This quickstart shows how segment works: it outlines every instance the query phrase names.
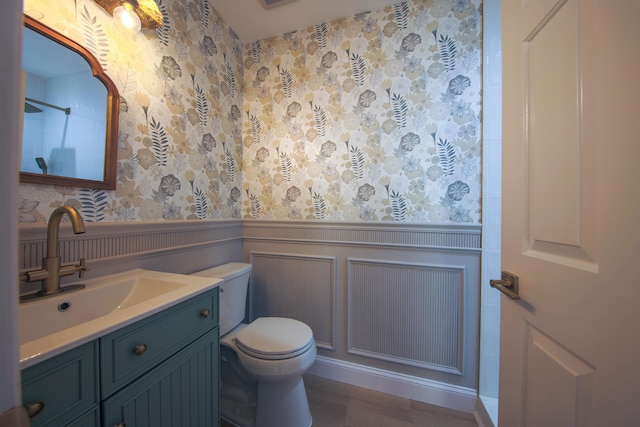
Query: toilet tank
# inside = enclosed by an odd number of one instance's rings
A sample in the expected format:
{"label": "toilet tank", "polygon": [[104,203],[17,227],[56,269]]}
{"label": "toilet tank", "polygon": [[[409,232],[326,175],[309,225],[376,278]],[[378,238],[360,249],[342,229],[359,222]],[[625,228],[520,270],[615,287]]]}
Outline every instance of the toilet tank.
{"label": "toilet tank", "polygon": [[220,336],[222,336],[234,328],[244,320],[246,300],[249,279],[252,266],[246,263],[228,263],[222,265],[193,273],[193,275],[205,277],[211,277],[224,279],[224,281],[219,287],[219,306]]}

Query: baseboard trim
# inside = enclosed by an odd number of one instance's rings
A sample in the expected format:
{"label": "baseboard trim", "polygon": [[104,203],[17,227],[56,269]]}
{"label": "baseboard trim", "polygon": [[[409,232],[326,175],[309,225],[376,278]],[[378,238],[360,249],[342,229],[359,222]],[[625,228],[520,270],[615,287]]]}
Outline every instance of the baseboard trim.
{"label": "baseboard trim", "polygon": [[476,412],[477,391],[472,389],[407,375],[381,369],[343,361],[318,355],[315,362],[308,372],[313,375],[402,397],[468,413]]}
{"label": "baseboard trim", "polygon": [[475,420],[479,427],[495,427],[493,422],[487,410],[482,398],[477,398],[476,409],[474,413]]}

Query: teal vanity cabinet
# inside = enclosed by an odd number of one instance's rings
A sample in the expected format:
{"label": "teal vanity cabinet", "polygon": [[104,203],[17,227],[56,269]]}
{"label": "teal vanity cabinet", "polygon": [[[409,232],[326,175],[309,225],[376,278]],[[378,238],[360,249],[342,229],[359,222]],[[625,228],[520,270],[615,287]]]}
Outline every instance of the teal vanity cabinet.
{"label": "teal vanity cabinet", "polygon": [[185,427],[212,426],[219,424],[218,392],[219,364],[218,292],[217,288],[196,298],[191,299],[141,321],[100,338],[102,407],[103,427],[120,425],[142,427],[181,426]]}
{"label": "teal vanity cabinet", "polygon": [[31,427],[49,426],[53,427],[64,426],[76,426],[91,427],[100,425],[99,409],[98,342],[92,341],[28,368],[22,371],[22,393],[23,403],[31,417]]}
{"label": "teal vanity cabinet", "polygon": [[199,295],[103,336],[96,340],[22,371],[24,403],[43,399],[45,404],[41,413],[32,418],[32,426],[57,426],[91,427],[95,426],[176,427],[219,426],[218,386],[219,372],[218,289],[214,288]]}

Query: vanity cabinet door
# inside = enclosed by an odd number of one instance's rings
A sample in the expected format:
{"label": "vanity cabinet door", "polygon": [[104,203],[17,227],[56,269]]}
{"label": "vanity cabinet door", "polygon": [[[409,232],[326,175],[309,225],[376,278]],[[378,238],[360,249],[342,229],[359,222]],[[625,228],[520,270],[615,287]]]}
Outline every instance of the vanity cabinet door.
{"label": "vanity cabinet door", "polygon": [[66,427],[101,427],[99,406],[97,404],[96,407],[90,412],[69,423]]}
{"label": "vanity cabinet door", "polygon": [[[36,414],[31,417],[30,422],[32,427],[51,426],[55,427],[77,425],[87,426],[96,425],[87,420],[97,420],[99,397],[98,389],[97,348],[97,340],[73,349],[26,369],[21,372],[22,378],[22,386],[23,404]],[[84,414],[92,409],[91,414]],[[78,416],[82,421],[78,424]]]}
{"label": "vanity cabinet door", "polygon": [[219,377],[219,329],[215,327],[158,366],[102,403],[103,426],[125,425],[131,427],[210,427],[219,425],[218,381]]}
{"label": "vanity cabinet door", "polygon": [[218,289],[215,288],[174,306],[100,338],[101,366],[101,390],[103,399],[109,396],[145,373],[218,324]]}

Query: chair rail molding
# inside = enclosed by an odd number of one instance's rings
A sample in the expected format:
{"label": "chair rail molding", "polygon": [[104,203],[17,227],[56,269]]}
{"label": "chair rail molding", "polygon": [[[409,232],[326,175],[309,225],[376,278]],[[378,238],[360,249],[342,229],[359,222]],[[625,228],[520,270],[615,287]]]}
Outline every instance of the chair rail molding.
{"label": "chair rail molding", "polygon": [[245,220],[243,224],[243,234],[244,240],[271,240],[325,244],[350,245],[363,245],[380,247],[413,248],[432,249],[480,252],[481,246],[481,224],[433,224],[411,223],[388,223],[308,221],[260,220]]}

